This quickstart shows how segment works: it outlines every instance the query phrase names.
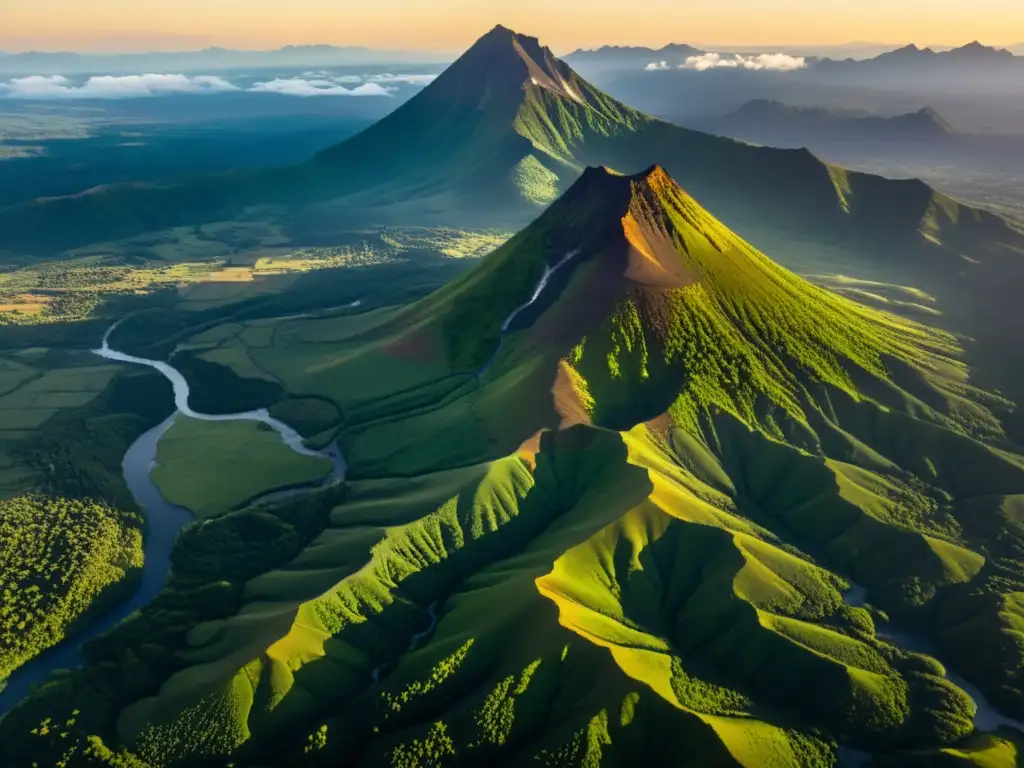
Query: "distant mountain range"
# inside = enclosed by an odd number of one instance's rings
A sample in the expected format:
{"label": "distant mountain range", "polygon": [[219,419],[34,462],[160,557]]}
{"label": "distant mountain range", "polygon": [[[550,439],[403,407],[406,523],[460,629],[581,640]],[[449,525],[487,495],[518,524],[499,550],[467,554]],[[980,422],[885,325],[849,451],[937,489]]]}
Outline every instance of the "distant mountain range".
{"label": "distant mountain range", "polygon": [[48,52],[0,53],[0,73],[15,75],[42,75],[88,73],[112,74],[119,73],[173,72],[253,68],[346,66],[365,64],[418,63],[446,60],[445,55],[435,53],[377,50],[364,47],[321,45],[300,45],[265,51],[253,51],[210,48],[198,51],[113,54],[86,54],[71,52]]}
{"label": "distant mountain range", "polygon": [[[856,48],[846,58],[833,58],[812,54],[812,49],[796,49],[764,47],[759,53],[783,53],[804,58],[804,72],[832,77],[855,79],[860,77],[897,76],[910,76],[940,79],[960,73],[976,76],[980,70],[990,74],[1012,73],[1017,74],[1024,72],[1024,56],[1014,56],[1014,51],[986,46],[977,41],[964,46],[947,50],[937,50],[912,44],[867,58],[855,58]],[[565,60],[589,71],[644,68],[653,65],[671,69],[682,66],[688,58],[712,52],[685,44],[672,44],[660,49],[607,46],[592,50],[578,50],[568,55]],[[746,48],[738,51],[718,49],[713,51],[723,56],[749,55],[758,51]],[[844,48],[839,48],[835,55],[843,55]]]}
{"label": "distant mountain range", "polygon": [[891,117],[883,117],[851,111],[833,110],[817,107],[797,107],[774,100],[754,99],[729,114],[693,125],[713,133],[756,142],[791,147],[795,142],[810,146],[823,141],[867,141],[872,139],[891,141],[921,141],[947,138],[955,132],[952,126],[930,106],[915,112]]}
{"label": "distant mountain range", "polygon": [[[841,60],[825,59],[814,61],[810,70],[813,75],[857,83],[873,82],[885,87],[901,86],[909,82],[950,86],[965,78],[984,86],[987,82],[978,80],[979,76],[996,81],[1008,76],[1018,79],[1024,74],[1024,57],[1015,56],[1010,50],[991,47],[973,41],[967,45],[946,51],[937,51],[931,48],[921,48],[912,44],[867,60]],[[883,82],[879,81],[880,76],[887,79]]]}
{"label": "distant mountain range", "polygon": [[679,65],[689,57],[704,54],[704,50],[685,44],[670,44],[658,49],[636,46],[604,46],[594,49],[579,49],[567,55],[564,59],[575,66],[586,68],[598,68],[643,67],[650,63],[663,61]]}
{"label": "distant mountain range", "polygon": [[807,151],[759,147],[679,127],[644,114],[601,92],[534,39],[497,26],[415,97],[362,133],[297,166],[201,177],[176,183],[110,186],[69,197],[43,200],[0,212],[0,226],[8,250],[41,255],[176,225],[230,218],[255,205],[286,206],[294,233],[327,233],[367,222],[519,227],[566,190],[586,166],[605,165],[628,172],[660,163],[717,215],[762,231],[788,231],[823,242],[873,241],[896,249],[937,242],[954,249],[1008,242],[1024,244],[1024,236],[997,216],[964,206],[917,180],[893,181],[828,165]]}

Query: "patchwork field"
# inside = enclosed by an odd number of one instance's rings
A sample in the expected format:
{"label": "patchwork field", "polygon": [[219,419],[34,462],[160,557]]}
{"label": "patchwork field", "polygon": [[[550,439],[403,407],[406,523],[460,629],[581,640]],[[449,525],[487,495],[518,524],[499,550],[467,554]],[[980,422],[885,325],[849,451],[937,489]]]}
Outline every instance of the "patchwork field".
{"label": "patchwork field", "polygon": [[0,271],[0,322],[17,324],[70,321],[104,313],[103,304],[119,297],[135,297],[173,290],[171,302],[187,313],[214,310],[264,296],[284,293],[295,287],[298,275],[319,270],[343,270],[407,262],[480,257],[509,237],[503,232],[475,232],[453,229],[400,229],[342,233],[336,236],[339,245],[319,247],[290,247],[278,228],[257,221],[176,228],[165,232],[69,252],[59,259],[22,268],[13,263]]}
{"label": "patchwork field", "polygon": [[43,348],[0,351],[0,496],[14,495],[31,487],[33,471],[23,462],[24,444],[49,420],[61,413],[85,406],[99,396],[108,386],[118,371],[117,365],[99,364],[99,359],[86,353],[59,353]]}

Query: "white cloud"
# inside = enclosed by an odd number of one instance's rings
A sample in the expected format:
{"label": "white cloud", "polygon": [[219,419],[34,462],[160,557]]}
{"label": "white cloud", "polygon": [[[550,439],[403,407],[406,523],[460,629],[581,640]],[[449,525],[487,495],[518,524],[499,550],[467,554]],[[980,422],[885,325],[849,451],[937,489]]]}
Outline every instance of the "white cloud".
{"label": "white cloud", "polygon": [[[82,99],[124,99],[150,97],[173,94],[209,94],[244,90],[221,77],[205,75],[189,76],[178,74],[146,74],[121,76],[93,76],[84,81],[75,81],[60,75],[22,77],[0,82],[0,98],[35,100]],[[274,93],[297,96],[390,96],[398,84],[427,85],[436,75],[409,74],[401,75],[385,73],[362,76],[354,75],[334,75],[320,70],[307,72],[305,77],[280,78],[258,82],[244,89],[251,92]]]}
{"label": "white cloud", "polygon": [[769,71],[792,71],[805,68],[807,66],[805,57],[797,57],[782,53],[766,53],[746,56],[738,54],[724,56],[718,53],[706,53],[701,55],[688,57],[681,68],[700,71],[723,68]]}
{"label": "white cloud", "polygon": [[239,90],[224,78],[213,76],[198,76],[190,77],[178,74],[146,74],[125,76],[93,76],[78,86],[64,76],[32,76],[13,79],[5,83],[0,83],[0,95],[8,98],[45,100],[83,98],[110,99],[147,97],[177,93],[216,93]]}
{"label": "white cloud", "polygon": [[652,62],[648,64],[645,68],[646,71],[652,71],[667,70],[670,68],[668,63],[665,61],[661,61],[657,62]]}
{"label": "white cloud", "polygon": [[351,89],[327,80],[308,80],[300,78],[279,78],[271,81],[259,82],[250,87],[249,90],[255,92],[276,93],[286,95],[307,97],[314,96],[390,96],[390,90],[377,83],[366,83]]}
{"label": "white cloud", "polygon": [[368,82],[383,83],[401,83],[413,85],[428,85],[436,79],[437,75],[425,74],[400,74],[382,73],[367,77]]}

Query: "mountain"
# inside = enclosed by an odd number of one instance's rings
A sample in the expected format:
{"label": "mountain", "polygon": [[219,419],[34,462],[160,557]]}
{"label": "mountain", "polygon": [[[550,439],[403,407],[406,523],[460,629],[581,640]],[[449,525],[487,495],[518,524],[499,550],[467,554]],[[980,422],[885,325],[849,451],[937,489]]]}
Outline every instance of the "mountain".
{"label": "mountain", "polygon": [[579,49],[565,56],[565,61],[588,72],[594,72],[622,68],[643,68],[652,63],[664,62],[672,66],[682,65],[688,57],[701,55],[705,51],[689,45],[673,43],[658,49],[636,46],[616,46],[608,45],[593,49]]}
{"label": "mountain", "polygon": [[915,112],[891,117],[883,117],[811,107],[796,107],[772,100],[756,99],[747,102],[734,112],[696,125],[703,130],[735,138],[780,146],[814,146],[823,142],[852,142],[877,141],[902,142],[944,140],[954,133],[952,126],[933,109],[928,106]]}
{"label": "mountain", "polygon": [[840,60],[824,59],[815,63],[808,73],[815,77],[828,77],[847,84],[880,84],[879,78],[885,78],[886,87],[937,87],[944,83],[946,88],[972,86],[976,89],[986,90],[1013,86],[1024,70],[1024,57],[1015,56],[1011,51],[987,46],[973,42],[964,46],[943,51],[919,47],[912,44],[867,60]]}
{"label": "mountain", "polygon": [[65,75],[81,73],[116,74],[139,74],[147,72],[187,72],[207,70],[295,67],[351,66],[357,65],[436,62],[445,60],[434,53],[378,50],[356,46],[300,45],[265,51],[232,50],[214,47],[198,51],[109,54],[86,54],[70,52],[54,52],[32,51],[20,53],[0,53],[0,75]]}
{"label": "mountain", "polygon": [[85,753],[93,765],[379,766],[656,765],[803,768],[875,757],[878,765],[1012,765],[1021,732],[973,733],[974,704],[920,638],[1015,717],[1024,715],[1024,653],[1019,644],[1024,459],[1000,447],[994,399],[968,385],[953,337],[824,291],[782,268],[716,219],[659,167],[632,176],[591,167],[537,219],[459,279],[417,303],[365,312],[236,322],[182,340],[185,355],[215,338],[219,361],[243,360],[296,393],[333,403],[350,472],[344,500],[239,510],[186,528],[175,547],[172,581],[160,599],[87,648],[88,667],[59,676],[0,721],[0,759],[48,765]]}
{"label": "mountain", "polygon": [[[891,65],[912,66],[939,65],[974,63],[982,64],[1009,63],[1019,64],[1011,51],[983,45],[979,42],[975,41],[961,47],[938,51],[927,47],[921,48],[913,43],[857,63],[863,68],[881,67]],[[845,60],[841,63],[854,63],[853,60]]]}
{"label": "mountain", "polygon": [[977,251],[1024,239],[1023,235],[992,214],[967,207],[917,181],[892,181],[831,166],[807,152],[758,147],[682,128],[645,115],[602,93],[534,39],[497,26],[416,96],[364,132],[298,166],[198,178],[176,183],[103,187],[72,197],[43,200],[0,212],[7,250],[44,254],[175,225],[231,218],[254,206],[293,206],[288,224],[295,237],[364,225],[368,222],[519,227],[570,186],[585,166],[602,164],[633,171],[660,162],[717,215],[752,232],[788,232],[823,243],[866,243],[901,249],[939,243],[948,249]]}

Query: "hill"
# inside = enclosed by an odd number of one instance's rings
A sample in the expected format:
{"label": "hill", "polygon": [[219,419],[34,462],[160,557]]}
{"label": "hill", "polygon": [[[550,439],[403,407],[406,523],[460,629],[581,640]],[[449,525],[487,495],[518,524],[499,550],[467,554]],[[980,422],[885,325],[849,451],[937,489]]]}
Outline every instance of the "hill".
{"label": "hill", "polygon": [[[931,639],[948,661],[1014,717],[1024,714],[1018,628],[1024,459],[1006,450],[994,412],[1001,402],[969,386],[954,338],[827,292],[786,271],[727,228],[657,166],[631,177],[593,167],[531,224],[454,283],[410,306],[208,328],[184,342],[193,355],[216,349],[220,360],[245,358],[292,393],[332,401],[351,475],[343,504],[242,510],[191,527],[176,546],[172,583],[157,602],[88,649],[90,666],[49,684],[0,721],[0,758],[28,757],[42,765],[87,752],[98,765],[524,765],[834,766],[853,748],[893,764],[930,764],[958,753],[967,765],[1011,765],[1020,737],[1014,730],[972,735],[973,702],[938,663],[897,630]],[[287,528],[280,547],[266,546],[267,532]]]}
{"label": "hill", "polygon": [[428,87],[369,129],[298,166],[194,178],[186,182],[102,187],[77,196],[43,200],[0,211],[0,225],[7,250],[43,254],[174,225],[234,217],[255,206],[265,206],[250,215],[269,216],[266,206],[278,206],[296,237],[375,222],[520,227],[572,184],[585,166],[602,164],[634,172],[659,162],[720,217],[749,231],[771,230],[831,244],[864,241],[904,250],[924,242],[942,242],[952,250],[983,250],[995,245],[1024,242],[1024,236],[996,216],[962,205],[919,182],[892,181],[831,166],[807,152],[768,149],[681,128],[639,113],[595,88],[532,38],[498,27],[488,33]]}
{"label": "hill", "polygon": [[815,107],[797,107],[773,100],[753,99],[729,114],[700,123],[698,127],[711,133],[767,144],[787,146],[814,146],[826,142],[940,142],[955,133],[953,127],[931,107],[925,107],[915,112],[891,117],[883,117]]}
{"label": "hill", "polygon": [[804,128],[808,130],[827,129],[839,135],[846,132],[856,137],[887,136],[897,138],[927,138],[946,135],[954,132],[953,128],[940,114],[930,107],[925,107],[915,112],[889,117],[845,113],[841,111],[809,107],[795,107],[776,101],[758,99],[750,101],[723,119],[757,127]]}

